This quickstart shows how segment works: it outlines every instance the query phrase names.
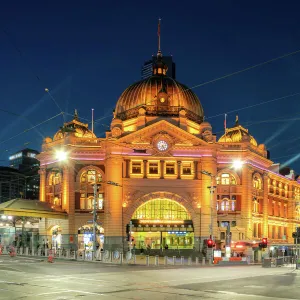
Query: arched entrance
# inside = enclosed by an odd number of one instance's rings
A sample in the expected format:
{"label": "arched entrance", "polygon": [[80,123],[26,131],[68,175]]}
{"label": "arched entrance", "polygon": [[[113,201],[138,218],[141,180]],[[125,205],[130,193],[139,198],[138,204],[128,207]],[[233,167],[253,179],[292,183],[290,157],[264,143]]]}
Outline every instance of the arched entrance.
{"label": "arched entrance", "polygon": [[194,230],[191,216],[184,206],[173,200],[167,199],[153,199],[139,206],[135,211],[132,217],[132,222],[131,235],[133,238],[133,242],[137,249],[162,249],[168,247],[168,249],[193,249],[194,245]]}

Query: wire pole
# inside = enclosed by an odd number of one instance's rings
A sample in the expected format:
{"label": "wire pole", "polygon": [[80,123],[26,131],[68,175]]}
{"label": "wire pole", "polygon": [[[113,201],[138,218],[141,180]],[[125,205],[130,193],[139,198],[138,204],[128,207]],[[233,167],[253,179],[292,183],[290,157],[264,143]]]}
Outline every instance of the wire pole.
{"label": "wire pole", "polygon": [[96,224],[97,214],[97,210],[96,212],[97,206],[97,199],[98,185],[95,183],[93,186],[94,190],[94,194],[93,211],[93,255],[95,258],[96,250],[96,228],[97,222]]}

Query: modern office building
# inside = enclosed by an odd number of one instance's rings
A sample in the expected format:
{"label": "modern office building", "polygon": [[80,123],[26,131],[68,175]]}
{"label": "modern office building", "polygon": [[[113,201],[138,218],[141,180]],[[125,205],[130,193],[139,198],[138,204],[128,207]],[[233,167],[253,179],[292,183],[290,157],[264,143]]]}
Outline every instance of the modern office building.
{"label": "modern office building", "polygon": [[11,200],[11,199],[20,198],[24,197],[25,193],[25,186],[26,178],[24,174],[23,174],[19,171],[13,168],[2,166],[0,166],[0,203],[2,203]]}
{"label": "modern office building", "polygon": [[26,186],[24,198],[28,199],[39,199],[39,162],[36,156],[40,153],[33,149],[26,148],[13,154],[9,157],[10,167],[18,170],[25,176],[26,180]]}

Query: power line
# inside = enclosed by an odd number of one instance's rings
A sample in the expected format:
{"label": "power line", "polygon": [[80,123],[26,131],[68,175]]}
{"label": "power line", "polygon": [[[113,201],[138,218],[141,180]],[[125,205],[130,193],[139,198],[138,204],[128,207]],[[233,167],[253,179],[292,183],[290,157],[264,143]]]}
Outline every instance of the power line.
{"label": "power line", "polygon": [[2,144],[16,137],[20,136],[20,135],[25,133],[45,123],[46,123],[51,120],[63,114],[61,113],[58,114],[44,121],[37,124],[30,128],[26,129],[23,131],[5,140],[1,141],[0,140],[0,144]]}
{"label": "power line", "polygon": [[266,101],[251,105],[241,108],[222,113],[209,117],[205,118],[207,119],[216,118],[214,117],[224,116],[225,113],[228,114],[236,112],[247,109],[255,107],[269,103],[285,99],[296,96],[300,95],[300,92],[298,92],[289,95],[277,98]]}

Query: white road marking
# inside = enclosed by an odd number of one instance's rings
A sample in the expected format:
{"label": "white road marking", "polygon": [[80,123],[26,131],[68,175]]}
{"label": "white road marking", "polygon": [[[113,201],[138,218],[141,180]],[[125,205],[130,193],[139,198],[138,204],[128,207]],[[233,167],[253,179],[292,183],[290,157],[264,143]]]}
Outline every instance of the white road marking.
{"label": "white road marking", "polygon": [[247,285],[249,286],[243,286],[246,288],[265,288],[265,286],[251,285]]}
{"label": "white road marking", "polygon": [[68,293],[73,291],[71,290],[62,290],[60,291],[50,292],[37,294],[37,296],[49,295],[53,294]]}
{"label": "white road marking", "polygon": [[[207,292],[223,294],[232,295],[246,297],[252,297],[257,298],[257,297],[269,299],[274,299],[274,297],[270,296],[257,295],[249,294],[238,293],[229,291],[222,291],[210,290],[206,290],[203,292]],[[279,298],[282,300],[292,300],[289,298]]]}

